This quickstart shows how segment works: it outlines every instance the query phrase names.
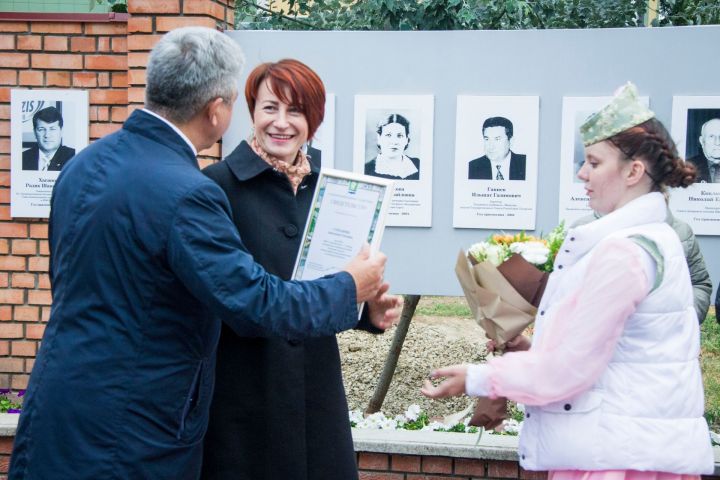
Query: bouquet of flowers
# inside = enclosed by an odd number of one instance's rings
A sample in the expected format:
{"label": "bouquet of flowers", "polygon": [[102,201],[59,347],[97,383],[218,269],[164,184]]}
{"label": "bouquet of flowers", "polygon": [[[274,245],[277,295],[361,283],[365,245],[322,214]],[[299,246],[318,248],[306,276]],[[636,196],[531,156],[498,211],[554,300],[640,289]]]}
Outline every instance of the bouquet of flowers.
{"label": "bouquet of flowers", "polygon": [[[461,250],[456,266],[456,273],[475,319],[495,343],[497,352],[501,353],[506,343],[520,334],[533,322],[557,253],[564,240],[565,234],[564,223],[561,223],[546,236],[537,237],[521,233],[514,235],[493,235],[485,241],[472,245],[466,253]],[[493,399],[481,398],[477,404],[470,424],[492,428],[500,424],[505,417],[506,398]]]}
{"label": "bouquet of flowers", "polygon": [[544,237],[537,237],[521,233],[514,235],[505,235],[495,234],[485,241],[474,244],[469,248],[467,253],[461,251],[456,267],[456,273],[471,309],[477,321],[491,339],[495,340],[497,348],[501,350],[505,343],[519,334],[533,321],[556,255],[565,237],[564,223],[563,222]]}

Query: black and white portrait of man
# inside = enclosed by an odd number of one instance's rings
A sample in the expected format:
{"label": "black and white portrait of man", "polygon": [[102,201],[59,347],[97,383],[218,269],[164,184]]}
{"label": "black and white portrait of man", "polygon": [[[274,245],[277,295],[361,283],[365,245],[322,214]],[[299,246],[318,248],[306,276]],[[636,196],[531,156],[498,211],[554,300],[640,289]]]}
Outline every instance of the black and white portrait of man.
{"label": "black and white portrait of man", "polygon": [[62,102],[57,102],[57,106],[48,106],[36,111],[32,117],[32,129],[36,143],[22,153],[22,170],[60,171],[66,162],[75,155],[75,149],[63,144],[63,134],[64,120],[61,112]]}
{"label": "black and white portrait of man", "polygon": [[698,173],[697,181],[703,183],[720,183],[720,109],[688,109],[686,144],[686,160],[697,168]]}
{"label": "black and white portrait of man", "polygon": [[499,116],[495,116],[485,119],[482,125],[482,135],[485,154],[470,161],[468,165],[468,179],[473,180],[477,179],[490,180],[525,180],[526,170],[526,155],[512,151],[511,146],[514,133],[514,129],[512,121],[505,117]]}

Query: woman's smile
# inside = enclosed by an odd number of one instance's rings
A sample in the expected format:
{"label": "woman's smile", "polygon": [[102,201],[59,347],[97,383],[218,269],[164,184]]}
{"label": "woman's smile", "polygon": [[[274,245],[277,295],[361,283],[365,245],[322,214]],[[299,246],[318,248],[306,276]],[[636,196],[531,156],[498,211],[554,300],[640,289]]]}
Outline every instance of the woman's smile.
{"label": "woman's smile", "polygon": [[306,117],[297,106],[284,103],[271,89],[267,83],[263,83],[259,88],[255,108],[253,114],[253,122],[256,138],[261,147],[270,155],[288,163],[293,163],[299,152],[308,139],[309,128]]}

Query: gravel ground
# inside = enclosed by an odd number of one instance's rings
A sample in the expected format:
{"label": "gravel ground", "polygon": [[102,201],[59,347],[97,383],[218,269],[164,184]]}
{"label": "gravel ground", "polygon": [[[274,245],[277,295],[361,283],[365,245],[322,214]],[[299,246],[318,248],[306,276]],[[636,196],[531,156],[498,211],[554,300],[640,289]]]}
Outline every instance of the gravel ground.
{"label": "gravel ground", "polygon": [[[461,411],[470,405],[471,400],[466,396],[442,400],[431,400],[421,395],[419,390],[423,380],[433,368],[459,363],[484,361],[485,353],[484,344],[486,340],[483,331],[472,319],[455,317],[431,317],[415,316],[410,326],[391,385],[382,407],[382,412],[391,417],[402,413],[412,404],[417,404],[431,417],[443,416]],[[348,331],[338,335],[345,387],[350,409],[365,409],[374,391],[395,333],[395,326],[379,336],[360,331]]]}

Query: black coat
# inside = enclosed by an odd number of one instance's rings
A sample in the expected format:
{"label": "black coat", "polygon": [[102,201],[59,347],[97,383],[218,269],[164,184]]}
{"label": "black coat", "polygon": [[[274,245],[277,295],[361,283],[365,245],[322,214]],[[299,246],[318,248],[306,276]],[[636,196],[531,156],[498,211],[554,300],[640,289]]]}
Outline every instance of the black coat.
{"label": "black coat", "polygon": [[[284,340],[240,337],[229,329],[223,328],[218,349],[215,391],[204,448],[203,479],[264,480],[345,480],[358,478],[336,337],[330,336],[301,342]],[[311,158],[312,172],[303,180],[295,196],[286,176],[275,171],[252,151],[247,142],[242,142],[225,160],[206,168],[204,172],[221,186],[230,200],[234,220],[245,245],[257,261],[270,272],[286,279],[291,276],[319,171],[319,158]]]}
{"label": "black coat", "polygon": [[378,173],[377,174],[375,170],[376,166],[377,157],[365,164],[364,174],[368,175],[395,180],[420,180],[420,159],[413,157],[408,157],[413,164],[418,170],[413,174],[404,178],[401,178],[397,176],[390,175]]}
{"label": "black coat", "polygon": [[[485,155],[469,162],[468,169],[468,179],[486,179],[490,180],[494,178],[491,162],[488,157]],[[509,169],[509,180],[525,180],[526,168],[526,155],[516,153],[511,151],[511,157]]]}
{"label": "black coat", "polygon": [[709,166],[709,162],[702,151],[695,156],[686,160],[695,166],[697,170],[697,175],[696,182],[701,183],[710,183],[711,181],[710,171]]}

